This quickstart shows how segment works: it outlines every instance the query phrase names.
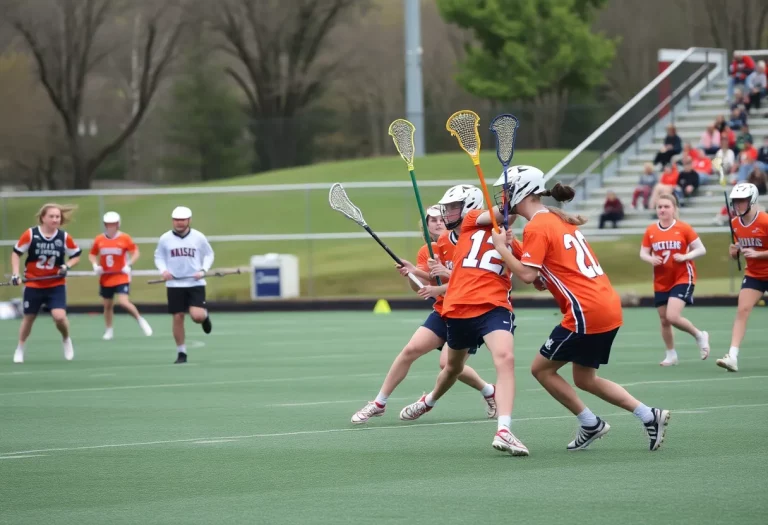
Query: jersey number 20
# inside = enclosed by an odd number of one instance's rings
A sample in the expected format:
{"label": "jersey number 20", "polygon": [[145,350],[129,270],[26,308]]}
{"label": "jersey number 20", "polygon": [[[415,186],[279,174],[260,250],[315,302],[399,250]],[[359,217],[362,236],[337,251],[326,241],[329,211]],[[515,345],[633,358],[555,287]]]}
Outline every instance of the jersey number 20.
{"label": "jersey number 20", "polygon": [[487,250],[478,262],[477,256],[484,241],[488,243],[492,245],[493,241],[489,234],[487,241],[486,236],[487,232],[480,230],[471,235],[472,245],[469,254],[462,262],[462,267],[478,268],[499,274],[500,276],[503,272],[503,265],[491,261],[501,259],[500,255],[495,249]]}
{"label": "jersey number 20", "polygon": [[[563,239],[565,248],[569,250],[572,248],[576,250],[576,262],[579,269],[582,274],[589,278],[594,278],[605,273],[592,255],[587,245],[586,240],[582,233],[576,229],[575,235],[565,234]],[[589,263],[586,262],[588,258]]]}

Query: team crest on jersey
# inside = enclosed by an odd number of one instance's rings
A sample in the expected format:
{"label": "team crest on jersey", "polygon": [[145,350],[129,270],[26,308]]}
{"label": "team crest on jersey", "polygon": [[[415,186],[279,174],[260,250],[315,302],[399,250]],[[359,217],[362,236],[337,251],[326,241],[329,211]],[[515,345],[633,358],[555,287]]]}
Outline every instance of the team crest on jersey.
{"label": "team crest on jersey", "polygon": [[54,244],[56,248],[61,248],[63,245],[63,243],[61,239],[55,239]]}

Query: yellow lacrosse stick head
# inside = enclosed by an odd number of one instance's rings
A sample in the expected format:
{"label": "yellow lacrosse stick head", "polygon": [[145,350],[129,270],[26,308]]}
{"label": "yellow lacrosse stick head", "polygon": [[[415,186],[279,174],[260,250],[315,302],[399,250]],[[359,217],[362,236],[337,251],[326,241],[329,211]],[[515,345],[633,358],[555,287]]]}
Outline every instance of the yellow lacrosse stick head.
{"label": "yellow lacrosse stick head", "polygon": [[403,119],[397,119],[390,124],[388,133],[393,139],[396,149],[407,165],[409,170],[413,170],[414,166],[413,161],[415,149],[414,144],[414,140],[415,126],[407,120]]}
{"label": "yellow lacrosse stick head", "polygon": [[478,129],[480,118],[476,113],[470,110],[460,110],[449,117],[446,123],[446,128],[451,134],[457,138],[460,146],[472,159],[475,166],[479,165],[480,141],[480,137]]}

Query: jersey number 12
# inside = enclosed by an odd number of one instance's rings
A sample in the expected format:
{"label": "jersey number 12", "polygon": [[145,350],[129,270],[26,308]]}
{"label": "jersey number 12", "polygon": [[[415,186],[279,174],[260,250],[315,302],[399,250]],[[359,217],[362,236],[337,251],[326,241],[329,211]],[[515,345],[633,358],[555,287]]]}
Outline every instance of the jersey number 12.
{"label": "jersey number 12", "polygon": [[486,242],[486,236],[487,232],[480,230],[471,235],[472,245],[469,254],[462,262],[462,267],[478,268],[492,272],[501,275],[503,272],[503,265],[491,261],[493,260],[500,260],[501,256],[495,249],[491,249],[485,252],[479,261],[477,258],[481,247],[484,242],[492,245],[493,241],[489,234]]}
{"label": "jersey number 12", "polygon": [[564,235],[564,247],[569,250],[572,248],[576,250],[576,262],[580,272],[588,278],[594,278],[604,274],[603,270],[592,255],[587,245],[586,240],[582,233],[576,229],[575,235],[567,234]]}

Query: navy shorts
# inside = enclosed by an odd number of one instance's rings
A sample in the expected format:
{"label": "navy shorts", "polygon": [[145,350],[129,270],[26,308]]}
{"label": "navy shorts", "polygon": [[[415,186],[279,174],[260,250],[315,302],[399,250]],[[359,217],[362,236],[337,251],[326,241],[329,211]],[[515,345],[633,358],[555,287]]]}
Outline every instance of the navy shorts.
{"label": "navy shorts", "polygon": [[550,360],[570,362],[597,369],[600,365],[608,363],[612,345],[619,328],[607,332],[592,334],[578,334],[559,325],[554,328],[545,344],[540,349],[541,355]]}
{"label": "navy shorts", "polygon": [[[445,342],[447,338],[447,329],[446,322],[438,313],[433,310],[425,321],[422,326],[428,329]],[[478,346],[474,346],[469,349],[469,354],[476,354]],[[438,350],[442,350],[442,345],[436,349]]]}
{"label": "navy shorts", "polygon": [[747,276],[745,276],[742,282],[741,289],[752,289],[760,291],[764,293],[768,292],[768,280],[762,280]]}
{"label": "navy shorts", "polygon": [[480,316],[472,318],[446,318],[447,334],[446,342],[451,349],[460,350],[479,347],[484,342],[482,337],[494,331],[503,330],[514,334],[515,327],[514,320],[514,313],[504,307],[496,307]]}
{"label": "navy shorts", "polygon": [[102,298],[107,299],[113,299],[115,294],[129,294],[130,284],[127,283],[112,287],[108,287],[100,286],[99,294]]}
{"label": "navy shorts", "polygon": [[44,304],[48,310],[57,309],[66,309],[66,285],[61,285],[49,288],[35,288],[25,287],[23,293],[23,314],[38,314]]}
{"label": "navy shorts", "polygon": [[654,303],[655,307],[664,306],[667,304],[669,298],[677,298],[682,300],[689,305],[693,304],[693,299],[694,285],[682,284],[673,286],[669,291],[663,292],[655,292],[654,297]]}

